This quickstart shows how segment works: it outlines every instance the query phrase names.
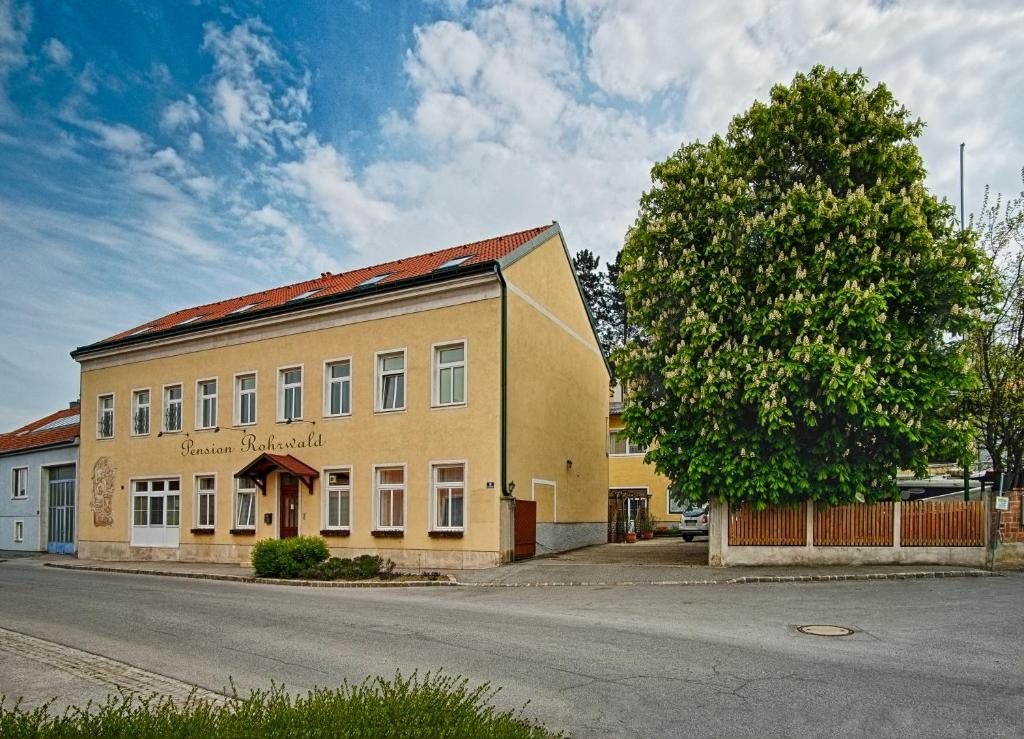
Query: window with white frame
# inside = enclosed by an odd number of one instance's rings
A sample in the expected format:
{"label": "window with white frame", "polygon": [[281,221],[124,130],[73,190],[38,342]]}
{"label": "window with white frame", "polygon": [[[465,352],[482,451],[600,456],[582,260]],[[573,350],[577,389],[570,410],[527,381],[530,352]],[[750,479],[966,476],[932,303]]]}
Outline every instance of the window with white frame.
{"label": "window with white frame", "polygon": [[405,408],[405,351],[378,355],[378,388],[377,411],[400,410]]}
{"label": "window with white frame", "polygon": [[326,395],[327,400],[325,413],[330,416],[347,415],[351,414],[351,360],[338,360],[325,364]]}
{"label": "window with white frame", "polygon": [[443,464],[434,466],[432,472],[432,507],[434,514],[434,528],[442,530],[462,530],[464,526],[465,498],[465,467],[461,464]]}
{"label": "window with white frame", "polygon": [[13,537],[14,543],[22,543],[24,538],[24,525],[23,521],[14,521]]}
{"label": "window with white frame", "polygon": [[134,482],[133,491],[134,498],[133,513],[133,526],[141,528],[176,528],[180,526],[180,482],[176,479],[158,479],[154,480],[138,480]]}
{"label": "window with white frame", "polygon": [[180,432],[182,428],[182,413],[183,391],[182,385],[178,384],[165,387],[163,393],[163,432]]}
{"label": "window with white frame", "polygon": [[218,395],[216,379],[200,380],[197,384],[197,429],[209,429],[217,426],[217,401]]}
{"label": "window with white frame", "polygon": [[148,435],[150,431],[150,422],[151,396],[149,388],[133,391],[132,396],[132,435],[139,436],[144,435]]}
{"label": "window with white frame", "polygon": [[256,500],[257,489],[255,481],[251,478],[236,478],[235,509],[235,527],[241,529],[251,529],[256,527]]}
{"label": "window with white frame", "polygon": [[28,467],[21,467],[19,468],[14,468],[12,472],[12,498],[19,499],[27,498],[28,476]]}
{"label": "window with white frame", "polygon": [[626,435],[624,430],[614,430],[609,432],[609,454],[616,455],[640,455],[645,454],[646,450],[641,446],[631,441]]}
{"label": "window with white frame", "polygon": [[405,470],[401,467],[376,468],[375,493],[376,523],[377,529],[400,529],[404,527],[405,482]]}
{"label": "window with white frame", "polygon": [[213,475],[200,475],[195,478],[196,514],[195,524],[196,528],[213,529],[215,525],[216,495],[216,481]]}
{"label": "window with white frame", "polygon": [[255,373],[236,376],[236,424],[241,425],[251,425],[257,422],[257,379]]}
{"label": "window with white frame", "polygon": [[326,514],[325,529],[349,529],[351,524],[351,472],[348,468],[327,471],[326,506]]}
{"label": "window with white frame", "polygon": [[279,421],[302,419],[302,368],[296,367],[280,370],[279,375]]}
{"label": "window with white frame", "polygon": [[106,394],[98,396],[97,427],[97,438],[104,439],[112,438],[114,434],[114,394]]}
{"label": "window with white frame", "polygon": [[458,343],[449,345],[436,347],[434,356],[435,368],[435,405],[459,405],[465,403],[466,377],[465,343]]}

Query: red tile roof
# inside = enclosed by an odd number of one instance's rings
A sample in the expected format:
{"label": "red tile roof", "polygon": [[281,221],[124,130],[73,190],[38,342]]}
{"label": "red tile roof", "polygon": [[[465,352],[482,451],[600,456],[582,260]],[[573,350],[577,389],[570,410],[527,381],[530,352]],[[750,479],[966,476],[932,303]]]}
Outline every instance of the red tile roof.
{"label": "red tile roof", "polygon": [[354,290],[370,278],[385,275],[377,284],[383,286],[432,273],[448,261],[464,256],[469,258],[452,268],[453,274],[476,264],[499,260],[554,226],[546,225],[522,231],[337,274],[325,273],[318,278],[290,285],[178,311],[140,325],[83,348],[93,349],[134,336],[140,339],[186,324],[198,328],[206,323],[223,318],[236,311],[245,314],[256,314],[265,309],[278,307],[314,289],[317,294],[309,296],[318,298],[346,293]]}
{"label": "red tile roof", "polygon": [[73,442],[80,432],[80,409],[75,407],[59,411],[37,420],[11,432],[0,435],[0,454],[4,454],[25,451],[36,448]]}

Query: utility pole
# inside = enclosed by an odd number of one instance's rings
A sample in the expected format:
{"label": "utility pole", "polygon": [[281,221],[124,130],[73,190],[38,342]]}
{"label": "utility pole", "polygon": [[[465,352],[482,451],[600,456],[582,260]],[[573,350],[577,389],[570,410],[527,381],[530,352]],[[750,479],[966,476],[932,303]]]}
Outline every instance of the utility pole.
{"label": "utility pole", "polygon": [[[959,150],[960,176],[960,232],[963,233],[965,221],[964,190],[964,163],[965,143],[961,142]],[[970,501],[970,469],[967,456],[965,454],[963,476],[964,492],[964,501]],[[968,399],[966,393],[964,393],[963,400],[963,411],[965,420],[969,419]]]}

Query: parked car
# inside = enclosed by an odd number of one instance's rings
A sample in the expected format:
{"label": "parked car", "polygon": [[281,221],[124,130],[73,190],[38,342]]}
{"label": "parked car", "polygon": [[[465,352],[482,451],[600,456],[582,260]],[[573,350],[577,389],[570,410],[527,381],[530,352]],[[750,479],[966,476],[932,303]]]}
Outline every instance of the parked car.
{"label": "parked car", "polygon": [[682,513],[680,530],[683,539],[688,542],[693,540],[697,536],[709,536],[710,505],[706,504],[704,506],[692,508]]}

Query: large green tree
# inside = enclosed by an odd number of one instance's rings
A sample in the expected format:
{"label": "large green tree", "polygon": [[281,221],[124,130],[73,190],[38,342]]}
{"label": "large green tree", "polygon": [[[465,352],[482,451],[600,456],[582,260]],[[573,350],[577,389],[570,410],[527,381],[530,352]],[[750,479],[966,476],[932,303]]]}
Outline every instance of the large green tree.
{"label": "large green tree", "polygon": [[695,499],[710,495],[762,505],[812,499],[836,503],[893,496],[898,467],[924,471],[931,451],[964,450],[972,435],[969,422],[951,414],[957,395],[975,386],[958,341],[976,322],[981,286],[975,275],[984,261],[969,232],[958,233],[952,207],[936,199],[924,186],[925,170],[915,142],[923,128],[882,84],[870,88],[865,75],[816,67],[733,119],[726,135],[686,145],[652,169],[653,188],[643,196],[637,220],[626,237],[619,280],[637,336],[615,355],[615,366],[629,389],[625,416],[631,437],[642,444],[656,443],[648,458],[679,487],[681,497]]}

